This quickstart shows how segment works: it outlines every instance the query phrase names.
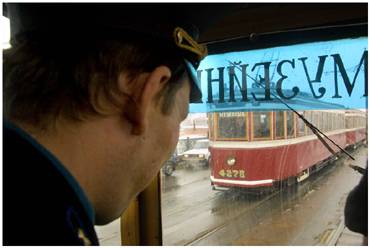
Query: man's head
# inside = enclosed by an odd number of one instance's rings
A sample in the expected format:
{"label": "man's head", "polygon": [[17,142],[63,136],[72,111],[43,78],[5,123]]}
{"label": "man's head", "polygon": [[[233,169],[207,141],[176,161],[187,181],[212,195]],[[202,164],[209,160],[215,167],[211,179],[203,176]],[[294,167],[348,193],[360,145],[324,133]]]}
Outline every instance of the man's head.
{"label": "man's head", "polygon": [[[178,29],[177,24],[187,25],[197,36],[197,31],[179,11],[183,6],[172,5],[110,4],[8,4],[6,9],[11,21],[11,28],[13,49],[5,53],[4,64],[6,72],[5,83],[5,113],[11,118],[24,118],[28,115],[27,120],[44,127],[47,121],[50,125],[54,117],[61,114],[74,120],[78,120],[90,114],[98,113],[95,92],[102,88],[107,98],[114,104],[118,103],[114,96],[116,84],[119,74],[125,71],[132,80],[140,73],[150,71],[159,65],[165,65],[171,70],[173,83],[187,71],[195,71],[192,64],[197,64],[206,51],[198,45],[184,32],[173,32]],[[195,77],[191,77],[192,85],[192,95],[199,99],[200,94]],[[169,87],[166,91],[168,96],[163,111],[168,111],[174,87]],[[19,101],[25,101],[26,111]],[[43,104],[47,99],[48,105]]]}
{"label": "man's head", "polygon": [[[21,5],[8,6],[13,36],[12,48],[4,53],[4,116],[27,129],[45,146],[55,154],[77,179],[94,205],[98,223],[106,223],[117,217],[127,205],[129,200],[145,187],[156,174],[164,161],[169,157],[177,142],[180,122],[187,116],[190,95],[199,97],[194,79],[189,72],[192,68],[189,61],[195,64],[204,51],[184,32],[175,32],[176,22],[164,14],[167,10],[161,10],[162,15],[151,19],[143,12],[139,12],[140,7],[125,8],[124,4],[118,5],[93,5],[83,5],[63,4],[56,8],[52,5],[29,5],[25,7]],[[107,21],[94,16],[101,8]],[[65,24],[60,18],[68,18]],[[161,9],[158,5],[153,11]],[[165,25],[167,20],[171,25]],[[137,13],[130,13],[132,9]]]}
{"label": "man's head", "polygon": [[94,116],[105,115],[106,111],[102,105],[102,100],[122,110],[123,104],[130,108],[135,107],[132,97],[129,93],[118,88],[118,80],[124,76],[130,83],[131,91],[140,91],[142,86],[135,84],[137,77],[142,73],[149,73],[159,66],[166,66],[171,72],[171,78],[157,98],[163,98],[162,105],[163,113],[169,114],[175,93],[182,86],[177,82],[187,75],[184,60],[175,47],[171,47],[159,41],[154,40],[148,44],[139,37],[130,37],[130,40],[121,41],[116,39],[105,39],[103,36],[101,40],[87,40],[83,42],[78,41],[72,44],[57,44],[46,41],[37,41],[23,40],[4,53],[4,108],[5,116],[10,119],[25,122],[41,129],[49,129],[58,117],[66,118],[72,121],[80,121]]}

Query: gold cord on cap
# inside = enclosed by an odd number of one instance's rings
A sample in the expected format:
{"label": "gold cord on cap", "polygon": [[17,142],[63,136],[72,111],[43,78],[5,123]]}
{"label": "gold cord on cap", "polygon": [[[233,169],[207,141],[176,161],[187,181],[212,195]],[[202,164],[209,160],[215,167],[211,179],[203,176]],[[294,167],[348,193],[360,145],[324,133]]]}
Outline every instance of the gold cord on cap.
{"label": "gold cord on cap", "polygon": [[189,51],[198,55],[198,57],[199,61],[203,59],[208,53],[207,48],[205,45],[198,44],[186,31],[179,27],[176,27],[173,33],[176,45],[181,48]]}

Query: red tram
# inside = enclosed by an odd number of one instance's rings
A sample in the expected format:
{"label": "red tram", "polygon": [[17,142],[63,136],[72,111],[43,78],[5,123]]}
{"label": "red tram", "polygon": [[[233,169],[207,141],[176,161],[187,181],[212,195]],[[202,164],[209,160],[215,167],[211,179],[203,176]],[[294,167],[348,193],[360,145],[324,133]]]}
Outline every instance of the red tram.
{"label": "red tram", "polygon": [[[210,165],[211,169],[211,183],[214,189],[218,187],[228,187],[261,188],[279,185],[283,182],[290,184],[304,180],[314,171],[322,167],[325,161],[333,156],[305,124],[302,120],[291,111],[260,111],[258,112],[221,112],[208,114],[210,131],[210,144],[209,148],[211,155]],[[366,140],[366,113],[361,111],[317,110],[300,112],[309,121],[323,132],[340,146],[344,148]]]}

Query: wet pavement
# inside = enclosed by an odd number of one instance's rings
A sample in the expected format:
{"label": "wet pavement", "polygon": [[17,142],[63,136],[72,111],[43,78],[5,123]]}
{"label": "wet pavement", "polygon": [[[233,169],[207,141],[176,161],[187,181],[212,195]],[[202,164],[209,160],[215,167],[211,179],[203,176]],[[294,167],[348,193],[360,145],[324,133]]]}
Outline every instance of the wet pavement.
{"label": "wet pavement", "polygon": [[[163,190],[162,197],[163,237],[164,245],[327,245],[343,219],[343,212],[345,201],[349,191],[359,182],[361,175],[348,167],[349,160],[342,158],[335,163],[327,166],[298,185],[266,194],[259,195],[237,190],[217,191],[212,190],[209,179],[209,169],[201,167],[187,168],[180,168],[171,176],[163,176],[162,181]],[[105,226],[96,228],[102,245],[120,245],[119,220]],[[353,153],[356,159],[355,164],[364,167],[367,159],[367,148],[362,147]],[[341,233],[338,238],[345,237]]]}

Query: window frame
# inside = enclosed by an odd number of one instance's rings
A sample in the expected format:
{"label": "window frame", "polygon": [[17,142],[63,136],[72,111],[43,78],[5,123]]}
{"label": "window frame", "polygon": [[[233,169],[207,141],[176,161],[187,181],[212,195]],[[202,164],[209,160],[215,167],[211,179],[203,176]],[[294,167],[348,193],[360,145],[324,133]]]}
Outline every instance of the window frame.
{"label": "window frame", "polygon": [[[307,129],[306,125],[303,120],[296,115],[296,137],[299,138],[297,137],[302,137],[307,135]],[[300,122],[303,123],[303,133],[300,132],[299,124]],[[306,111],[298,111],[299,114],[304,116],[304,112]]]}
{"label": "window frame", "polygon": [[[274,116],[273,120],[274,132],[273,138],[274,136],[274,140],[281,140],[286,139],[286,133],[285,128],[286,130],[285,115],[285,111],[273,111],[273,118]],[[277,136],[277,113],[281,113],[280,112],[283,114],[283,118],[282,122],[283,126],[283,135],[281,136]]]}
{"label": "window frame", "polygon": [[240,111],[242,113],[244,113],[245,127],[245,137],[235,138],[227,138],[219,137],[219,113],[224,113],[222,112],[218,112],[214,113],[215,115],[215,119],[214,126],[215,130],[214,134],[215,134],[214,140],[217,141],[249,141],[248,126],[249,128],[248,121],[248,112],[244,112]]}
{"label": "window frame", "polygon": [[[296,132],[295,125],[295,116],[294,112],[290,111],[284,111],[285,123],[285,139],[289,139],[294,138],[296,137],[295,132]],[[292,114],[292,119],[293,125],[292,123],[293,130],[293,134],[289,136],[288,135],[288,114]]]}
{"label": "window frame", "polygon": [[[254,111],[256,112],[251,112],[251,141],[260,141],[269,140],[273,140],[273,111]],[[268,138],[268,136],[260,138],[258,138],[254,137],[254,114],[257,112],[264,112],[269,113],[270,119],[270,135]]]}

